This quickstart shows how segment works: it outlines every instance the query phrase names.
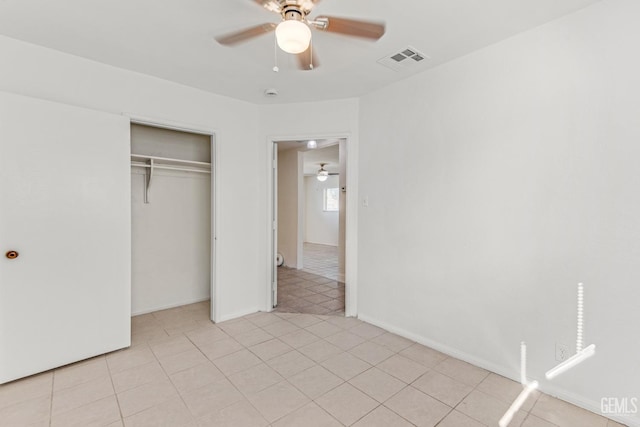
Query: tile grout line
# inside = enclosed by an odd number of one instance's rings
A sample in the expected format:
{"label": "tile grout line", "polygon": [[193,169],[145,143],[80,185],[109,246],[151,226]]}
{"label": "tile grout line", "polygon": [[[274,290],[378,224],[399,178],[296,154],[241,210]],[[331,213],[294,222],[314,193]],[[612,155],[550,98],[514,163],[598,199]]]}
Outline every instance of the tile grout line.
{"label": "tile grout line", "polygon": [[[171,380],[170,376],[168,375],[159,359],[149,344],[149,342],[153,342],[153,340],[145,343],[155,360],[155,361],[162,370],[167,377],[167,379],[178,395],[181,396],[175,385]],[[168,400],[162,402],[134,413],[131,414],[126,418],[134,416],[143,412],[161,405],[168,401]],[[152,384],[157,381],[152,381],[152,382],[144,384],[139,385],[130,389],[123,391],[125,392],[143,387]],[[116,392],[116,397],[121,413],[121,419],[124,425],[125,416],[124,418],[120,407],[120,403],[118,398],[118,394]],[[166,339],[170,339],[173,337],[169,336],[167,337],[163,337],[162,340]],[[148,362],[147,365],[154,362]],[[139,365],[138,367],[143,365]],[[115,393],[115,386],[114,391]]]}
{"label": "tile grout line", "polygon": [[[363,393],[378,403],[378,405],[373,409],[356,421],[354,424],[361,420],[369,414],[377,409],[382,406],[384,407],[398,416],[409,423],[412,424],[411,422],[404,417],[385,405],[385,403],[397,395],[410,386],[410,385],[378,368],[376,365],[372,365],[371,368],[366,370],[352,378],[352,379],[369,371],[375,368],[388,375],[400,381],[405,385],[397,392],[388,397],[384,402],[379,402],[373,397],[368,395],[364,390],[360,390],[357,386],[350,383],[350,380],[346,382]],[[379,362],[382,363],[383,361]]]}
{"label": "tile grout line", "polygon": [[120,403],[115,387],[115,383],[114,385],[111,369],[107,360],[106,355],[105,358],[105,364],[107,365],[107,369],[109,374],[109,376],[114,393],[114,396],[116,400],[117,406],[118,404],[118,409],[120,416],[120,420],[123,424],[124,426],[124,418],[120,404]]}
{"label": "tile grout line", "polygon": [[[180,399],[189,412],[190,415],[193,421],[197,423],[198,420],[193,413],[189,407],[182,394],[178,389],[171,377],[171,375],[167,373],[165,369],[162,365],[158,359],[159,365],[164,372],[176,391]],[[183,334],[188,341],[202,354],[209,363],[213,363],[202,351],[198,345],[188,336],[186,332],[183,332]],[[172,375],[185,371],[192,368],[188,368],[176,372]]]}
{"label": "tile grout line", "polygon": [[[294,384],[289,381],[289,378],[282,376],[283,380],[278,383],[285,382],[295,389],[299,391],[302,395],[309,399],[310,403],[314,403],[317,406],[324,412],[328,414],[332,419],[334,419],[339,422],[336,418],[325,410],[322,406],[317,403],[316,404],[316,399],[311,398],[311,397],[304,393],[304,391],[299,388]],[[299,374],[303,372],[307,372],[309,370],[319,366],[325,369],[320,363],[315,361],[316,360],[309,359],[313,361],[314,365],[296,374],[294,374],[294,376]],[[292,414],[308,404],[309,403],[302,405],[301,407],[294,410],[273,421],[270,425]],[[346,383],[346,381],[343,381],[342,383],[325,392],[323,395],[326,394],[340,386]],[[297,328],[302,330],[306,330],[306,328],[302,328],[285,319],[283,319]],[[301,354],[306,357],[304,354],[299,352],[297,348],[292,347],[291,351],[295,351]],[[261,361],[264,363],[272,369],[268,364],[268,361]],[[275,337],[275,339],[279,339],[279,337]],[[318,337],[321,341],[323,339],[319,337]],[[260,414],[260,412],[256,407],[256,409]],[[279,356],[275,356],[277,357],[271,358],[274,359]],[[264,389],[265,390],[271,386],[268,387]],[[253,404],[249,401],[252,405],[253,407]],[[245,394],[241,392],[243,395]],[[249,400],[248,398],[247,396],[247,400]],[[255,355],[258,357],[260,356]]]}
{"label": "tile grout line", "polygon": [[[193,341],[187,336],[187,339],[193,344],[214,367],[220,371],[223,376],[239,394],[243,396],[246,400],[256,411],[258,413],[266,420],[260,411],[254,405],[251,401],[231,380],[227,375],[226,373],[219,369],[219,368],[215,363],[215,362],[207,357]],[[220,357],[220,358],[229,356],[230,355],[237,353],[245,349],[249,351],[253,354],[255,355],[255,354],[248,349],[245,345],[237,341],[236,339],[229,335],[229,338],[232,339],[243,347],[243,349],[237,351]],[[184,400],[181,393],[178,390],[178,393],[181,398],[185,404],[191,415],[194,420],[194,421],[198,422],[198,418],[196,418],[194,414],[193,414]],[[238,402],[234,402],[234,403],[219,409],[218,411],[220,411],[229,407],[237,403]],[[265,363],[261,358],[260,360],[264,363]],[[267,419],[267,423],[268,421],[270,426],[271,424]],[[260,329],[262,328],[258,327],[256,328]],[[169,377],[169,378],[171,382],[171,378]],[[256,356],[256,357],[260,357],[256,355]],[[250,369],[252,368],[248,368],[246,369]],[[239,373],[243,371],[238,372]]]}
{"label": "tile grout line", "polygon": [[[262,414],[253,404],[247,395],[240,390],[231,380],[227,374],[221,371],[220,371],[224,377],[236,390],[241,395],[246,399],[249,403],[258,413],[262,415]],[[230,339],[232,339],[236,342],[243,347],[243,348],[235,352],[220,357],[220,358],[229,356],[229,355],[237,353],[241,351],[246,350],[248,351],[255,356],[263,363],[268,365],[267,361],[264,360],[258,355],[250,349],[250,348],[239,342],[231,335],[229,335]],[[211,363],[218,369],[219,369],[215,363],[215,361],[210,359],[204,355],[196,343],[195,343],[185,334],[186,339],[190,341],[207,359],[210,363]],[[259,329],[268,334],[271,335],[270,333],[254,323],[249,319],[247,319],[252,325],[256,326],[256,329]],[[290,383],[288,379],[283,377],[283,380],[279,382],[285,382],[293,387],[297,389],[298,388],[294,385]],[[281,320],[284,321],[296,327],[296,329],[303,329],[285,319]],[[185,404],[186,407],[186,403],[182,397],[182,396],[178,390],[178,393]],[[279,341],[279,337],[275,336],[274,335],[272,339],[278,339]],[[197,418],[191,413],[192,417],[197,421]],[[307,398],[309,398],[311,402],[316,402],[312,399],[310,399],[307,395]],[[293,347],[291,351],[296,351],[298,350],[294,348]],[[153,351],[154,350],[151,350],[154,355],[157,360],[157,357]],[[318,363],[314,361],[318,367],[319,365]],[[173,382],[169,376],[169,380],[173,383]],[[162,366],[158,359],[158,363],[159,363],[162,368]],[[284,415],[283,417],[288,415],[291,413]],[[318,337],[318,338],[322,340],[322,338]],[[226,406],[232,406],[233,404]],[[301,408],[297,408],[296,411],[299,409]],[[175,388],[175,383],[174,386]]]}
{"label": "tile grout line", "polygon": [[49,417],[49,427],[52,427],[52,418],[53,416],[52,411],[54,395],[55,372],[55,368],[52,373],[51,390],[50,402]]}

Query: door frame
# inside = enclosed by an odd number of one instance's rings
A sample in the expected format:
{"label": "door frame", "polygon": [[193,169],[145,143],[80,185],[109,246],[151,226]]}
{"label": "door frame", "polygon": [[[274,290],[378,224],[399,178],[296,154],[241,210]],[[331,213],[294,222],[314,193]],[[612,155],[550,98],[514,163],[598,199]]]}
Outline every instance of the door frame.
{"label": "door frame", "polygon": [[346,171],[346,190],[345,251],[345,317],[356,317],[358,313],[357,299],[358,279],[357,269],[358,231],[358,151],[357,138],[353,138],[351,133],[337,133],[305,134],[268,136],[266,141],[267,157],[266,179],[267,185],[267,219],[266,223],[267,237],[266,279],[264,299],[265,303],[265,311],[273,311],[273,289],[277,280],[276,254],[277,232],[277,143],[282,141],[318,139],[344,139],[347,148]]}
{"label": "door frame", "polygon": [[137,124],[204,135],[210,136],[211,157],[211,237],[210,288],[211,301],[210,306],[210,319],[214,322],[220,322],[219,295],[217,284],[218,259],[217,254],[217,236],[219,212],[218,211],[219,202],[218,175],[219,166],[218,162],[219,156],[218,145],[218,131],[214,128],[202,125],[177,122],[170,120],[146,117],[128,113],[122,113],[129,118],[131,124]]}

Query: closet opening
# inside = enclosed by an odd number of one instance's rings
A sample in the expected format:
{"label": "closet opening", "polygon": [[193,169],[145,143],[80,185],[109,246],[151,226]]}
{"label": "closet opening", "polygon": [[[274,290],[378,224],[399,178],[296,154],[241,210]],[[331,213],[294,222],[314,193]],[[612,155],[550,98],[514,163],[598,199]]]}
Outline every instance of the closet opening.
{"label": "closet opening", "polygon": [[215,138],[212,134],[131,122],[131,185],[132,249],[131,312],[133,317],[153,312],[156,320],[166,320],[163,329],[154,328],[155,332],[170,334],[171,328],[178,328],[202,321],[215,320],[215,300],[214,287],[215,271],[214,172]]}

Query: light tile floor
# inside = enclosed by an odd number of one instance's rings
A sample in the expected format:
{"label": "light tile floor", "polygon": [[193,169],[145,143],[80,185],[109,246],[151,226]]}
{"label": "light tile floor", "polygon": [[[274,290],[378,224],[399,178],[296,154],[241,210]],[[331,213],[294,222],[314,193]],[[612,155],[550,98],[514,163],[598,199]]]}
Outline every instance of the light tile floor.
{"label": "light tile floor", "polygon": [[[132,347],[0,386],[0,425],[4,427],[37,426],[151,426],[282,427],[345,426],[369,427],[414,426],[465,427],[494,426],[521,389],[517,383],[410,341],[353,318],[292,313],[258,313],[215,325],[208,320],[209,303],[200,303],[132,318],[133,342]],[[542,394],[535,394],[516,416],[513,426],[532,427],[610,427],[619,425],[600,416]]]}
{"label": "light tile floor", "polygon": [[305,242],[303,245],[303,271],[331,279],[337,281],[339,277],[338,266],[338,247],[334,246],[324,245]]}
{"label": "light tile floor", "polygon": [[337,281],[301,270],[280,267],[278,271],[278,303],[276,311],[280,312],[337,315],[344,316],[345,308],[345,284]]}

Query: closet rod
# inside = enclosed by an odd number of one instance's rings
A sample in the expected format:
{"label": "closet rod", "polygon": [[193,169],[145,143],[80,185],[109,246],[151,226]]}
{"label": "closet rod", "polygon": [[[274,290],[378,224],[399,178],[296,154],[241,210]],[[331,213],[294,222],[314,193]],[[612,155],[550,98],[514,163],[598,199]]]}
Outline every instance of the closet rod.
{"label": "closet rod", "polygon": [[150,160],[152,159],[157,162],[176,162],[196,166],[206,166],[204,167],[210,166],[210,162],[205,162],[180,159],[145,155],[132,153],[131,156],[133,158],[137,158],[146,160]]}
{"label": "closet rod", "polygon": [[[199,169],[178,167],[163,165],[154,164],[153,169],[163,169],[181,171],[193,172],[210,174],[212,172],[209,170]],[[151,168],[151,165],[145,164],[133,163],[132,161],[131,166],[136,167]]]}

